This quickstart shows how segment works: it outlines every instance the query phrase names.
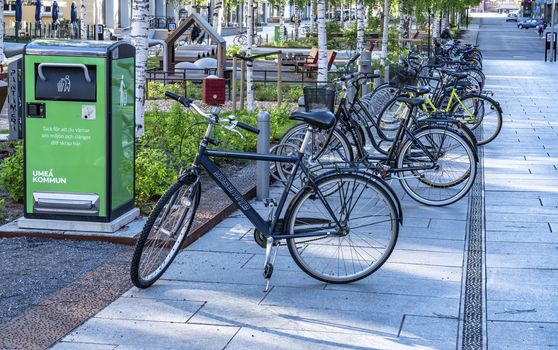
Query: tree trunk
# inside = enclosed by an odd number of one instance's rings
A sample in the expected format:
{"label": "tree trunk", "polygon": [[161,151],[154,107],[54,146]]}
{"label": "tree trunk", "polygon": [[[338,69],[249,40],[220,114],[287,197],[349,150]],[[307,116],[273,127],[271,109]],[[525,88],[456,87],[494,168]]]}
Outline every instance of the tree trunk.
{"label": "tree trunk", "polygon": [[364,33],[365,23],[364,19],[365,15],[364,10],[364,1],[362,0],[357,0],[356,18],[357,20],[357,52],[360,53],[364,50]]}
{"label": "tree trunk", "polygon": [[300,14],[299,9],[296,3],[294,5],[294,22],[295,20],[294,27],[294,33],[295,39],[298,39],[299,37],[299,28]]}
{"label": "tree trunk", "polygon": [[315,19],[316,13],[316,0],[311,0],[311,4],[310,19],[310,28],[313,33],[315,30],[316,23]]}
{"label": "tree trunk", "polygon": [[285,36],[285,28],[284,11],[285,5],[284,3],[280,3],[279,6],[280,26],[280,42],[282,42],[286,41],[287,38]]}
{"label": "tree trunk", "polygon": [[322,84],[327,84],[328,78],[327,46],[327,42],[326,21],[325,0],[317,0],[318,22],[318,60],[318,82]]}
{"label": "tree trunk", "polygon": [[[405,17],[403,7],[403,0],[399,0],[399,26],[398,30],[399,34],[399,49],[401,53],[404,47],[405,31]],[[401,56],[400,54],[400,58],[401,60]]]}
{"label": "tree trunk", "polygon": [[[4,19],[3,21],[4,15],[4,10],[3,12],[4,6],[4,0],[0,0],[0,10],[1,8],[0,15],[0,65],[4,62],[6,58],[4,54]],[[0,108],[1,110],[1,105]]]}
{"label": "tree trunk", "polygon": [[81,39],[86,40],[88,39],[87,20],[87,4],[86,0],[82,0],[81,11]]}
{"label": "tree trunk", "polygon": [[135,119],[136,138],[144,133],[144,106],[145,96],[146,74],[146,69],[148,57],[148,8],[149,0],[134,0],[132,4],[132,25],[131,40],[132,44],[136,49],[136,74]]}
{"label": "tree trunk", "polygon": [[439,15],[435,14],[437,13],[435,11],[433,18],[433,24],[432,37],[435,39],[439,38],[441,33],[440,26],[440,19]]}
{"label": "tree trunk", "polygon": [[223,0],[216,0],[215,2],[213,14],[213,26],[216,31],[221,35],[222,31],[223,8]]}
{"label": "tree trunk", "polygon": [[384,6],[383,23],[382,43],[381,60],[381,65],[385,65],[387,57],[388,51],[388,42],[389,20],[390,0],[385,0]]}
{"label": "tree trunk", "polygon": [[[251,112],[254,110],[253,77],[253,61],[247,61],[246,82],[247,110]],[[253,38],[254,34],[253,7],[253,0],[248,0],[247,11],[247,49],[246,53],[249,58],[252,54]]]}

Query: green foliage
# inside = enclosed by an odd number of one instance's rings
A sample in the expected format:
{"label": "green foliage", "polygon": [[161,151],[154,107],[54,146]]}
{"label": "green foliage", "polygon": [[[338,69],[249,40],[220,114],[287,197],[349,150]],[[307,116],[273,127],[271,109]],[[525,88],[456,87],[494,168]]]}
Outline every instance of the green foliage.
{"label": "green foliage", "polygon": [[295,40],[287,40],[283,42],[270,42],[266,44],[267,46],[278,47],[292,48],[309,47],[316,47],[317,45],[317,37],[300,37],[299,39]]}
{"label": "green foliage", "polygon": [[357,26],[356,22],[354,22],[343,31],[343,35],[345,39],[345,42],[350,50],[355,50],[357,45]]}
{"label": "green foliage", "polygon": [[232,45],[227,48],[226,53],[227,57],[231,57],[236,54],[237,55],[239,55],[241,52],[241,46],[239,45]]}
{"label": "green foliage", "polygon": [[24,196],[24,185],[23,162],[23,147],[21,143],[15,145],[15,151],[9,156],[5,158],[0,165],[0,184],[8,195],[15,201],[19,203],[23,202]]}
{"label": "green foliage", "polygon": [[192,82],[188,81],[183,82],[179,83],[171,83],[165,84],[162,82],[155,81],[151,81],[147,83],[147,99],[154,100],[159,99],[163,99],[165,96],[165,92],[168,91],[181,95],[185,95],[190,98],[195,99],[201,99],[202,93],[201,86]]}
{"label": "green foliage", "polygon": [[140,146],[136,155],[136,175],[135,180],[136,204],[144,211],[148,211],[152,208],[147,208],[148,203],[153,199],[162,195],[172,183],[176,180],[177,174],[166,154],[160,150],[141,146],[146,141],[143,135],[138,142]]}
{"label": "green foliage", "polygon": [[297,102],[299,98],[303,96],[303,89],[301,85],[299,84],[296,84],[292,85],[286,86],[287,88],[285,96],[292,102]]}
{"label": "green foliage", "polygon": [[151,56],[153,57],[148,57],[147,66],[147,68],[148,70],[153,69],[159,69],[160,67],[160,62],[158,58],[159,57],[155,57]]}
{"label": "green foliage", "polygon": [[277,89],[276,85],[272,84],[265,85],[262,83],[255,83],[254,86],[254,96],[255,100],[260,101],[277,101]]}
{"label": "green foliage", "polygon": [[[277,101],[277,88],[276,84],[254,83],[254,94],[255,100],[260,101],[266,101],[270,102]],[[283,99],[286,101],[293,102],[297,102],[300,97],[303,96],[303,88],[301,84],[296,84],[282,83]]]}

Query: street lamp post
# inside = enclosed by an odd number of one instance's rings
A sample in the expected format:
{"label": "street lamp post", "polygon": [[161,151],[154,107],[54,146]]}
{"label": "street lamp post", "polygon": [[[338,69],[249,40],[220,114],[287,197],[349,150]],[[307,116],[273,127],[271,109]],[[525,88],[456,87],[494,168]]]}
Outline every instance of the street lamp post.
{"label": "street lamp post", "polygon": [[556,0],[553,0],[551,18],[551,24],[552,28],[551,39],[551,56],[550,61],[552,62],[556,61],[554,59],[556,53],[555,52],[555,47],[556,43],[554,41],[554,36],[556,32],[554,27],[555,23],[555,14]]}

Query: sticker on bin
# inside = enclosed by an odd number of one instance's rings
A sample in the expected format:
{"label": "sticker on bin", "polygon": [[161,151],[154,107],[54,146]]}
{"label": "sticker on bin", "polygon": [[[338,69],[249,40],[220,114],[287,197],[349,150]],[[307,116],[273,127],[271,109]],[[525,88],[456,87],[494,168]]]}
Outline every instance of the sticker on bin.
{"label": "sticker on bin", "polygon": [[96,106],[94,105],[82,105],[82,119],[87,120],[95,120],[96,118]]}

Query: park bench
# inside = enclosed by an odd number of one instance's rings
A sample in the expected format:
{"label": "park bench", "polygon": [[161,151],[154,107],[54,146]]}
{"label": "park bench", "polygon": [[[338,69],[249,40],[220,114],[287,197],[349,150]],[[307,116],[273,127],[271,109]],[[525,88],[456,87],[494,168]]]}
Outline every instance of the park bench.
{"label": "park bench", "polygon": [[294,58],[294,62],[295,70],[298,71],[300,66],[304,69],[307,65],[312,64],[317,64],[318,56],[318,49],[314,47],[313,47],[308,55],[295,55]]}
{"label": "park bench", "polygon": [[[328,50],[327,57],[328,62],[327,65],[327,69],[329,72],[335,60],[337,53],[336,51],[332,50]],[[311,64],[307,64],[305,65],[306,71],[306,73],[310,74],[310,72],[317,71],[318,69],[318,63],[316,58],[316,63]]]}

